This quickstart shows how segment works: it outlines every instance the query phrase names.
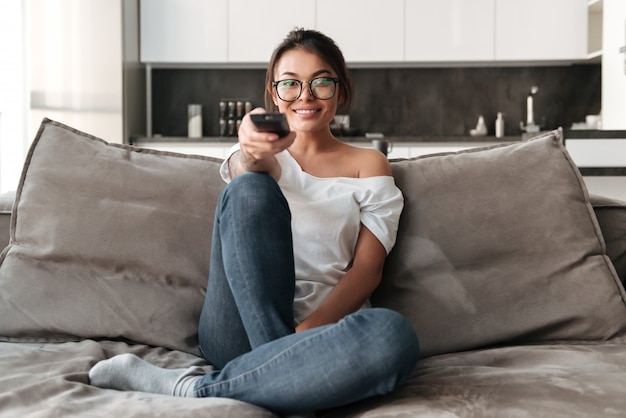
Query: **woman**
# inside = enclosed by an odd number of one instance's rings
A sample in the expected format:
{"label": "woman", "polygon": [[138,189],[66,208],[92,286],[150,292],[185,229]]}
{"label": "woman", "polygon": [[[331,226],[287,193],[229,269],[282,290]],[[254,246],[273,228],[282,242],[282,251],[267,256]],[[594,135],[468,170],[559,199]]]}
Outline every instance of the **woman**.
{"label": "woman", "polygon": [[369,309],[368,299],[380,282],[385,258],[394,245],[403,199],[392,178],[390,165],[384,155],[376,150],[352,147],[333,137],[329,126],[338,110],[346,111],[352,98],[351,83],[342,54],[332,40],[317,31],[295,30],[277,47],[267,68],[266,108],[286,114],[292,132],[284,136],[258,131],[246,114],[239,130],[239,142],[221,167],[222,178],[229,183],[220,197],[216,211],[208,286],[199,326],[200,347],[205,359],[217,369],[194,368],[177,370],[161,369],[127,353],[99,363],[89,373],[93,386],[195,397],[226,397],[246,401],[279,412],[299,412],[330,408],[394,390],[410,376],[418,359],[418,340],[408,322],[397,313],[384,309]]}

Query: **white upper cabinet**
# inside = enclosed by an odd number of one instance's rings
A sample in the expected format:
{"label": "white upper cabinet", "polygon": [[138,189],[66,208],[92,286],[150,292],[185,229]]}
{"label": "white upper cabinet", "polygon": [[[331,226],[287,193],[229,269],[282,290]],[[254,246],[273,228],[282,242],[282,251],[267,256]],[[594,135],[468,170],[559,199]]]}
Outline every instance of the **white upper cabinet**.
{"label": "white upper cabinet", "polygon": [[603,129],[626,130],[626,49],[626,4],[625,0],[604,0],[603,46],[602,65],[602,117]]}
{"label": "white upper cabinet", "polygon": [[587,52],[588,0],[495,0],[495,59],[501,61],[561,60],[586,59]]}
{"label": "white upper cabinet", "polygon": [[190,63],[211,64],[244,63],[267,64],[274,47],[295,27],[317,29],[334,39],[342,50],[348,64],[467,62],[530,62],[586,59],[588,35],[588,0],[301,0],[296,2],[288,0],[140,0],[141,61],[148,63]]}
{"label": "white upper cabinet", "polygon": [[345,57],[346,61],[356,63],[365,62],[400,62],[404,60],[404,0],[317,0],[317,29],[333,39],[341,49]]}
{"label": "white upper cabinet", "polygon": [[140,7],[140,54],[142,62],[157,63],[207,63],[226,62],[228,56],[227,33],[227,20],[228,0],[141,0]]}
{"label": "white upper cabinet", "polygon": [[494,60],[494,0],[407,0],[405,6],[406,48],[405,59],[410,62],[443,62],[466,61],[487,61]]}
{"label": "white upper cabinet", "polygon": [[302,0],[295,2],[291,0],[229,0],[228,23],[228,61],[235,63],[268,63],[274,48],[284,39],[288,32],[297,27],[308,29],[315,29],[315,0]]}

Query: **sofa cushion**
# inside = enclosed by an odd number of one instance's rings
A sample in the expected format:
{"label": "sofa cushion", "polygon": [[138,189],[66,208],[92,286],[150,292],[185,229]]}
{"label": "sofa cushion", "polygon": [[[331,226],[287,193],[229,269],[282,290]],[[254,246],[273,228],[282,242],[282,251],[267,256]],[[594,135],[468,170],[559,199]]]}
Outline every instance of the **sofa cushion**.
{"label": "sofa cushion", "polygon": [[597,196],[591,195],[590,200],[602,231],[604,239],[606,244],[607,254],[610,258],[622,283],[626,283],[626,202],[601,196]]}
{"label": "sofa cushion", "polygon": [[220,161],[216,159],[140,149],[106,142],[56,122],[45,119],[28,154],[17,193],[15,209],[10,231],[12,240],[0,262],[0,341],[68,341],[86,338],[118,338],[185,351],[197,354],[197,322],[203,301],[208,275],[210,246],[215,202],[224,185],[219,175]]}
{"label": "sofa cushion", "polygon": [[581,176],[562,144],[559,131],[554,131],[527,142],[410,159],[393,161],[392,168],[397,183],[405,196],[405,207],[400,220],[398,240],[387,261],[382,284],[373,297],[373,304],[397,309],[408,317],[420,337],[422,354],[426,356],[506,343],[530,343],[554,340],[605,340],[626,331],[626,311],[624,290],[605,251],[605,244]]}

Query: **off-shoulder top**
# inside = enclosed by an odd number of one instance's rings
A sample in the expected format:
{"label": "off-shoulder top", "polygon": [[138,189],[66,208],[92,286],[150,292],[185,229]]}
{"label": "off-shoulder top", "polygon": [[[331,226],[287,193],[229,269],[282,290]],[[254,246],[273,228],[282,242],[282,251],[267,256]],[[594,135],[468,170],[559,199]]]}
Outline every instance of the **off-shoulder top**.
{"label": "off-shoulder top", "polygon": [[[289,204],[292,215],[292,231],[294,247],[296,282],[296,292],[294,300],[294,312],[296,323],[300,323],[318,307],[351,266],[354,251],[362,224],[375,235],[388,253],[395,244],[400,214],[404,203],[403,197],[392,176],[380,176],[361,178],[338,177],[326,178],[315,177],[305,172],[287,150],[276,155],[282,171],[279,185]],[[226,157],[220,174],[226,182],[231,181]],[[239,148],[236,144],[229,156]],[[370,307],[369,301],[362,308]]]}

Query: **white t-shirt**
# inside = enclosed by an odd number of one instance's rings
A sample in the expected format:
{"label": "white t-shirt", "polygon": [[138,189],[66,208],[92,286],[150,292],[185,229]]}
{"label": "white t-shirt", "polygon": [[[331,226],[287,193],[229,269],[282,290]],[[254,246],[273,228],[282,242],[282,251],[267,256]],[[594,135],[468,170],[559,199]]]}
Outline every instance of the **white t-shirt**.
{"label": "white t-shirt", "polygon": [[[295,322],[300,323],[318,307],[350,267],[361,224],[368,228],[382,244],[388,253],[395,243],[399,219],[404,203],[403,197],[392,176],[381,176],[362,178],[336,177],[330,178],[318,178],[303,171],[295,159],[286,150],[276,155],[282,171],[281,177],[278,183],[289,204],[292,216],[292,230],[294,246],[296,289],[294,301]],[[221,170],[222,178],[227,182],[231,181],[227,161],[239,145],[235,145],[223,163]],[[370,306],[368,301],[363,308]]]}

